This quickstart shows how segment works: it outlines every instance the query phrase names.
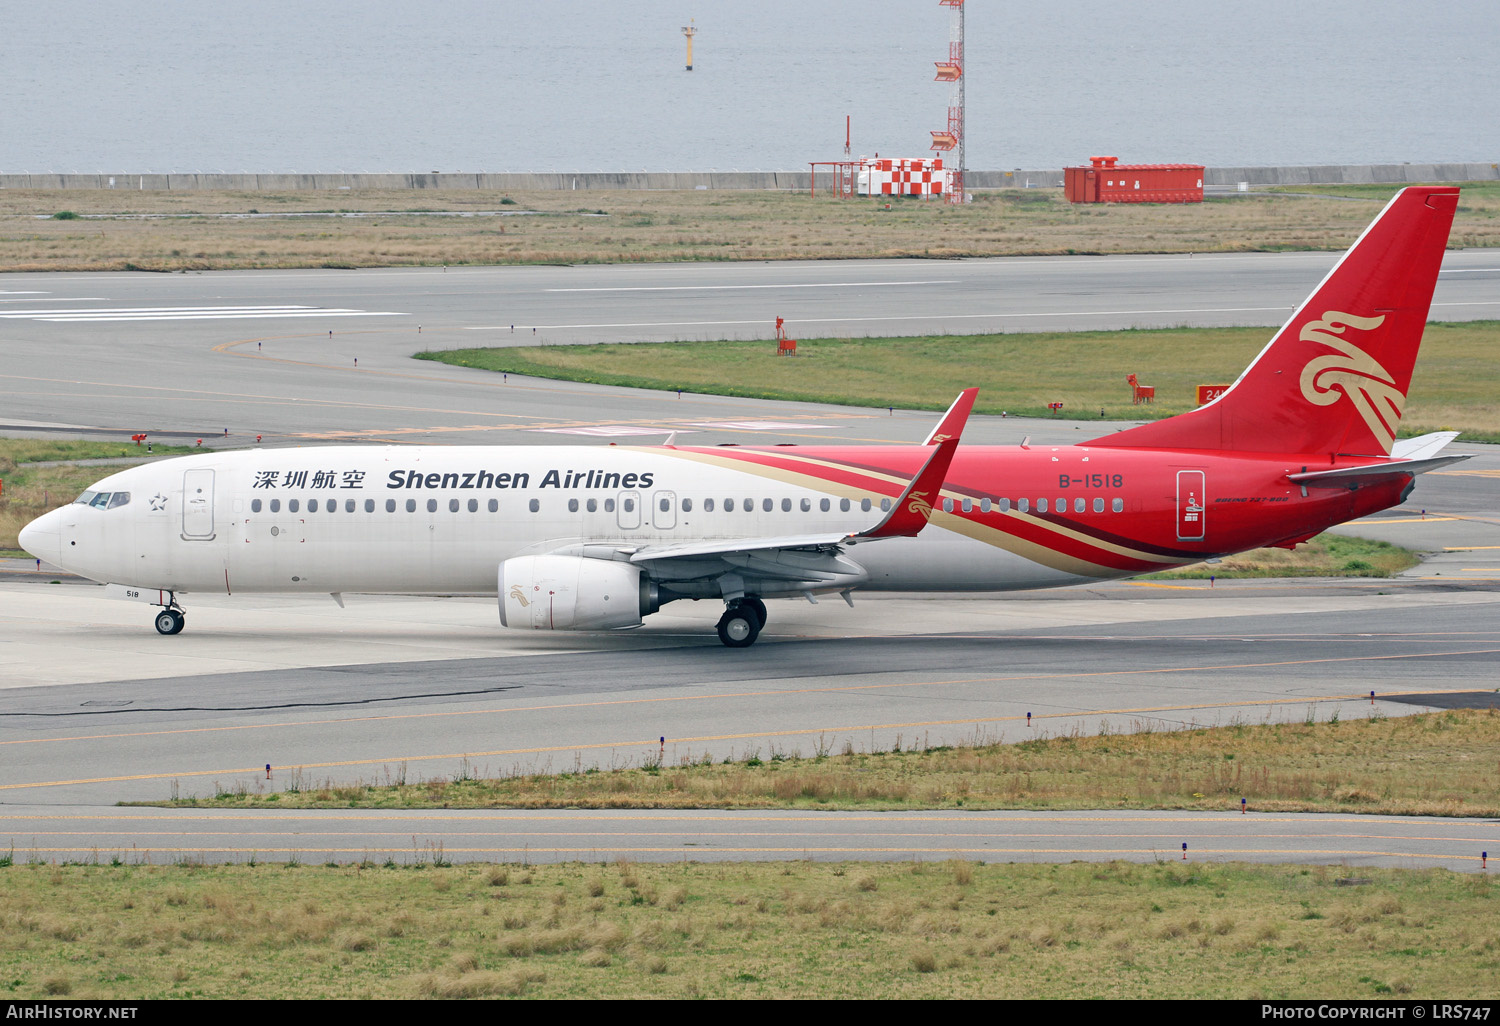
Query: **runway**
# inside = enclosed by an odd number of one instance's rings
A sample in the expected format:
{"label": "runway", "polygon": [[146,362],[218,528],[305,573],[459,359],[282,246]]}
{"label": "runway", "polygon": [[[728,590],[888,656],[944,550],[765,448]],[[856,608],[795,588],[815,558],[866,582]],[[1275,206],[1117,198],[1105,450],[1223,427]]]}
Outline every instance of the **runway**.
{"label": "runway", "polygon": [[[109,803],[306,780],[339,781],[598,765],[843,748],[863,750],[1089,731],[1405,713],[1491,692],[1500,644],[1496,613],[1500,456],[1486,446],[1481,457],[1423,478],[1409,505],[1348,530],[1446,552],[1400,581],[1137,583],[999,597],[855,596],[856,604],[772,602],[770,626],[754,649],[728,653],[713,636],[710,604],[675,603],[630,634],[535,636],[501,632],[492,600],[351,597],[343,610],[327,599],[193,597],[191,628],[177,639],[156,636],[141,608],[13,563],[0,588],[0,817],[0,839],[30,857],[249,857],[354,860],[364,851],[510,859],[515,849],[577,859],[629,849],[644,858],[795,857],[1155,858],[1186,839],[1194,856],[1468,867],[1486,831],[1465,820],[1411,841],[1383,821],[1355,844],[1345,817],[1243,818],[1262,827],[1145,823],[1111,849],[1097,826],[1029,826],[1014,814],[953,818],[957,826],[912,830],[913,818],[772,818],[585,816],[579,822],[481,814],[422,820],[374,819],[335,830],[328,815],[245,828],[195,813],[117,813]],[[828,264],[0,277],[0,430],[113,436],[138,430],[229,445],[358,441],[583,444],[691,431],[693,442],[919,441],[932,415],[617,390],[512,379],[409,360],[416,348],[765,335],[779,313],[801,334],[862,334],[1196,323],[1278,323],[1334,262],[1332,253],[1249,256]],[[1500,306],[1500,260],[1479,251],[1449,253],[1434,317],[1493,317]],[[1077,440],[1092,424],[976,417],[966,437],[985,442]]]}
{"label": "runway", "polygon": [[[750,400],[656,393],[626,394],[584,385],[498,381],[485,372],[409,360],[422,348],[721,338],[770,338],[779,314],[798,337],[1231,324],[1279,325],[1335,262],[1336,253],[1288,253],[974,260],[239,272],[0,275],[0,431],[45,425],[240,445],[261,435],[267,445],[338,439],[498,444],[595,442],[567,431],[606,422],[643,437],[680,427],[693,442],[799,441],[796,431],[698,426],[751,419],[783,419],[772,406]],[[1500,317],[1500,255],[1475,249],[1447,253],[1432,312],[1437,320]],[[837,438],[902,441],[925,431],[926,415],[902,413],[882,423],[857,415]],[[1033,425],[975,423],[975,442],[1014,441]],[[852,416],[847,408],[802,409],[798,415]]]}

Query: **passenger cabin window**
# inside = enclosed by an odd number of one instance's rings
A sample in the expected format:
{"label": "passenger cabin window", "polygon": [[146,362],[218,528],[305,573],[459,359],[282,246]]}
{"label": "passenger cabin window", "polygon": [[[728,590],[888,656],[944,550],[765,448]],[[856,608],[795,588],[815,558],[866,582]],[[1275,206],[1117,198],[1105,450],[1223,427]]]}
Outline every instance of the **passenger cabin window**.
{"label": "passenger cabin window", "polygon": [[1093,501],[1093,512],[1098,513],[1104,512],[1105,506],[1103,498],[1095,498]]}
{"label": "passenger cabin window", "polygon": [[437,511],[437,501],[434,497],[433,499],[428,499],[426,507],[428,512],[432,513]]}
{"label": "passenger cabin window", "polygon": [[487,508],[490,513],[494,513],[498,511],[498,500],[494,498],[489,499]]}
{"label": "passenger cabin window", "polygon": [[416,501],[413,497],[406,500],[405,508],[408,513],[416,512]]}
{"label": "passenger cabin window", "polygon": [[880,508],[882,512],[887,512],[891,509],[892,501],[888,496],[880,500]]}
{"label": "passenger cabin window", "polygon": [[319,508],[319,501],[315,498],[309,500],[307,506],[307,512],[312,513],[317,512]]}
{"label": "passenger cabin window", "polygon": [[1009,512],[1011,508],[1011,501],[1007,498],[1001,498],[998,504],[1000,512]]}
{"label": "passenger cabin window", "polygon": [[607,513],[611,513],[615,511],[615,499],[611,498],[604,499],[604,511]]}
{"label": "passenger cabin window", "polygon": [[949,513],[953,512],[954,508],[954,502],[952,498],[947,498],[945,497],[942,502],[942,508],[944,512]]}
{"label": "passenger cabin window", "polygon": [[1047,498],[1041,498],[1037,500],[1036,509],[1038,513],[1047,513],[1049,508]]}
{"label": "passenger cabin window", "polygon": [[594,498],[590,498],[586,500],[586,510],[590,513],[595,513],[598,509],[598,501]]}
{"label": "passenger cabin window", "polygon": [[715,500],[711,498],[706,498],[704,501],[704,512],[713,512],[715,508]]}
{"label": "passenger cabin window", "polygon": [[1029,500],[1025,498],[1018,499],[1017,507],[1018,511],[1024,513],[1029,511]]}
{"label": "passenger cabin window", "polygon": [[819,504],[819,508],[821,512],[829,512],[831,507],[830,499],[826,498],[821,498]]}
{"label": "passenger cabin window", "polygon": [[374,512],[376,507],[375,504],[375,500],[371,499],[366,499],[364,505],[365,512],[370,513]]}
{"label": "passenger cabin window", "polygon": [[970,513],[973,509],[973,504],[971,498],[963,498],[961,502],[961,511],[965,513]]}
{"label": "passenger cabin window", "polygon": [[991,499],[988,497],[983,497],[980,502],[980,511],[983,513],[989,513],[992,509]]}
{"label": "passenger cabin window", "polygon": [[389,513],[395,512],[397,507],[396,499],[387,499],[385,505],[385,511]]}
{"label": "passenger cabin window", "polygon": [[839,508],[841,512],[848,512],[851,507],[851,501],[847,498],[840,499]]}
{"label": "passenger cabin window", "polygon": [[1123,498],[1115,497],[1117,498],[1112,499],[1111,507],[1113,512],[1123,512],[1124,508]]}
{"label": "passenger cabin window", "polygon": [[345,501],[345,511],[351,513],[356,512],[356,501],[352,498]]}
{"label": "passenger cabin window", "polygon": [[865,498],[861,499],[860,507],[862,512],[869,512],[872,507],[872,500],[866,496]]}
{"label": "passenger cabin window", "polygon": [[570,498],[568,501],[568,511],[571,513],[575,513],[579,511],[579,501],[575,498]]}
{"label": "passenger cabin window", "polygon": [[691,512],[694,504],[690,498],[683,498],[681,501],[681,508],[683,512]]}
{"label": "passenger cabin window", "polygon": [[669,512],[671,508],[671,503],[669,498],[664,496],[659,499],[659,508],[660,512]]}
{"label": "passenger cabin window", "polygon": [[773,500],[767,498],[762,501],[762,509],[766,512],[771,512],[773,509]]}
{"label": "passenger cabin window", "polygon": [[[539,512],[540,505],[538,499],[534,498],[529,501],[529,508],[530,512],[535,513]],[[631,500],[626,499],[627,509],[631,507]]]}
{"label": "passenger cabin window", "polygon": [[279,499],[274,498],[269,502],[270,512],[275,513],[280,511],[281,503]]}
{"label": "passenger cabin window", "polygon": [[456,513],[460,511],[461,506],[460,499],[454,498],[449,501],[449,512]]}
{"label": "passenger cabin window", "polygon": [[262,511],[262,499],[256,498],[251,500],[251,512],[258,513]]}
{"label": "passenger cabin window", "polygon": [[792,504],[790,498],[783,498],[781,501],[781,508],[783,512],[790,512],[792,508]]}
{"label": "passenger cabin window", "polygon": [[1086,500],[1081,497],[1076,497],[1074,501],[1074,509],[1075,513],[1084,513],[1086,510]]}
{"label": "passenger cabin window", "polygon": [[467,510],[471,513],[476,513],[478,510],[478,499],[470,498],[467,502]]}
{"label": "passenger cabin window", "polygon": [[811,509],[811,500],[807,498],[802,498],[800,501],[800,508],[802,512],[809,512]]}
{"label": "passenger cabin window", "polygon": [[299,499],[289,499],[287,507],[289,512],[294,513],[299,512]]}

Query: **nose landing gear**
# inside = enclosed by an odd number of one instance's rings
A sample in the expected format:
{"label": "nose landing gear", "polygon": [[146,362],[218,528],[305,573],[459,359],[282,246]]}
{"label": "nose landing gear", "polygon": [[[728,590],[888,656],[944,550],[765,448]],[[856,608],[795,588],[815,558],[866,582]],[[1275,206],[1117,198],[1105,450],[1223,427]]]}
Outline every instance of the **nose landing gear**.
{"label": "nose landing gear", "polygon": [[183,610],[175,605],[175,600],[173,606],[163,607],[155,617],[154,622],[156,630],[163,635],[175,635],[181,633],[185,625],[185,614]]}

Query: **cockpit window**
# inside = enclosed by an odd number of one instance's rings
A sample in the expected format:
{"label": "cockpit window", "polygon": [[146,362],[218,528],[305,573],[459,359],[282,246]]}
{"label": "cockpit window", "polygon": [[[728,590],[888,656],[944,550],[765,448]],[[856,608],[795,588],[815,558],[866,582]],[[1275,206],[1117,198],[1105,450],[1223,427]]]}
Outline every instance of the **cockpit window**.
{"label": "cockpit window", "polygon": [[125,505],[130,501],[130,492],[105,492],[89,490],[84,492],[75,500],[75,504],[81,504],[100,509],[110,509]]}

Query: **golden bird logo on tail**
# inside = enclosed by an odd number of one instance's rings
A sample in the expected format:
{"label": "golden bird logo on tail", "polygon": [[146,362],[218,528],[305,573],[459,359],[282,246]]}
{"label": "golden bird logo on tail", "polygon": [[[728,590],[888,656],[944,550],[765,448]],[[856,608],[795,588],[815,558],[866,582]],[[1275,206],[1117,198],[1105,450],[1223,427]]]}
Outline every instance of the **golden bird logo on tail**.
{"label": "golden bird logo on tail", "polygon": [[1379,327],[1386,316],[1363,317],[1339,311],[1325,311],[1320,319],[1305,324],[1299,335],[1300,340],[1324,345],[1337,352],[1311,359],[1303,368],[1299,382],[1303,397],[1315,405],[1326,406],[1338,402],[1341,393],[1353,403],[1373,436],[1389,453],[1402,414],[1405,396],[1382,365],[1353,342],[1341,337],[1346,330],[1369,331]]}

